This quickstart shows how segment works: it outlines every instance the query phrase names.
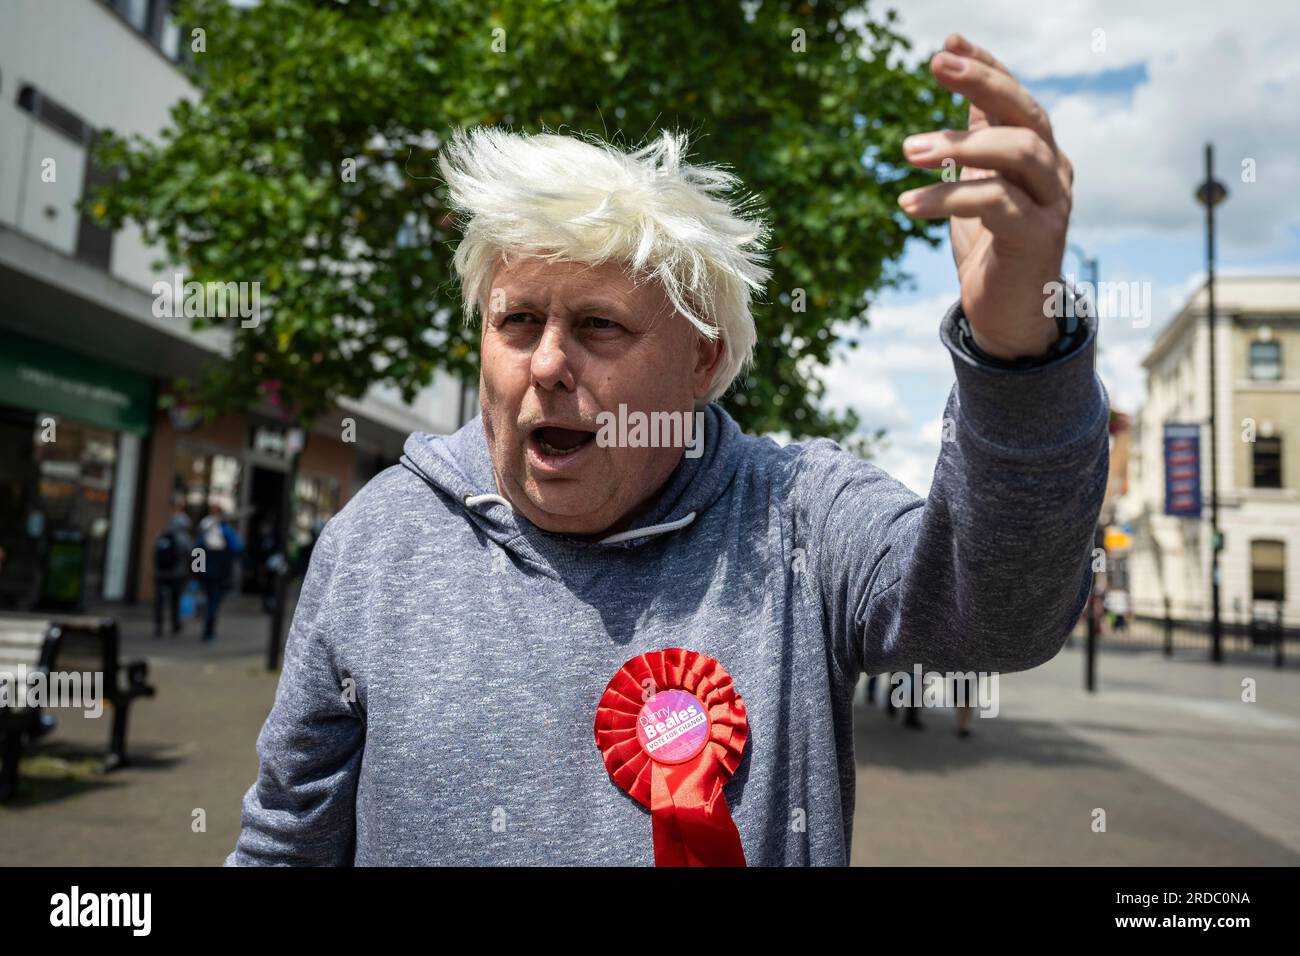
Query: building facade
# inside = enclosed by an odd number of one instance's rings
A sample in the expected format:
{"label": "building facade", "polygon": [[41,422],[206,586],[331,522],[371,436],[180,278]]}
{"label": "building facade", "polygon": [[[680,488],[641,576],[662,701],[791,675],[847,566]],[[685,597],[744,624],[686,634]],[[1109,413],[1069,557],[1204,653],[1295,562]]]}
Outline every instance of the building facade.
{"label": "building facade", "polygon": [[[152,551],[175,502],[197,519],[215,502],[231,513],[250,551],[247,564],[254,572],[278,516],[287,477],[291,435],[270,410],[200,423],[162,401],[174,381],[224,353],[230,341],[218,330],[195,334],[186,320],[155,317],[153,283],[171,277],[150,267],[156,256],[133,225],[112,233],[81,213],[76,205],[101,174],[87,158],[98,129],[155,137],[167,121],[171,104],[196,94],[177,65],[187,46],[166,0],[7,0],[0,29],[0,608],[70,607],[152,597]],[[361,402],[348,401],[305,437],[296,489],[297,535],[334,513],[369,477],[396,460],[410,431],[450,432],[474,414],[476,388],[442,374],[408,406],[389,390],[372,389]],[[346,435],[339,428],[344,417],[354,424]]]}
{"label": "building facade", "polygon": [[[1215,376],[1220,552],[1221,616],[1230,625],[1248,625],[1253,618],[1271,619],[1280,601],[1286,624],[1300,625],[1300,370],[1300,278],[1227,277],[1216,280]],[[1208,621],[1211,611],[1210,468],[1208,295],[1201,287],[1158,336],[1143,365],[1148,374],[1145,404],[1133,424],[1129,492],[1119,503],[1119,518],[1133,528],[1127,571],[1136,614],[1163,616],[1167,599],[1172,615],[1181,619]],[[1166,471],[1181,468],[1179,454],[1194,454],[1199,464],[1200,514],[1180,517],[1195,501],[1195,480],[1183,487]],[[1166,450],[1167,426],[1191,426],[1172,450]],[[1195,436],[1200,444],[1195,450],[1184,439]]]}

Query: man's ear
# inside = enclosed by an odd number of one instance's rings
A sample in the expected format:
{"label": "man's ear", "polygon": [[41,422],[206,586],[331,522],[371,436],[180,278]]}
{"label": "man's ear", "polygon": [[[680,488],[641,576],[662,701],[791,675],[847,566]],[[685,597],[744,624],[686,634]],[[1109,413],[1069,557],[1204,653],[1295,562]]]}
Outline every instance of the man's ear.
{"label": "man's ear", "polygon": [[696,360],[693,373],[695,397],[699,401],[709,392],[721,363],[724,352],[724,344],[721,336],[711,340],[702,335],[697,335],[696,344]]}

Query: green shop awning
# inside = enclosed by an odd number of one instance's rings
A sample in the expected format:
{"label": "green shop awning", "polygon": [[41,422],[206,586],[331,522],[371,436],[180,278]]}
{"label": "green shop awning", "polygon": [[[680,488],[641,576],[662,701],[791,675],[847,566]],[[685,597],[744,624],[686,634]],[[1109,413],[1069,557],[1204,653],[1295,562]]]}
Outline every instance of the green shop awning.
{"label": "green shop awning", "polygon": [[149,379],[103,363],[91,357],[63,349],[5,331],[0,333],[0,402],[38,412],[47,412],[96,426],[145,434],[150,428],[153,389]]}

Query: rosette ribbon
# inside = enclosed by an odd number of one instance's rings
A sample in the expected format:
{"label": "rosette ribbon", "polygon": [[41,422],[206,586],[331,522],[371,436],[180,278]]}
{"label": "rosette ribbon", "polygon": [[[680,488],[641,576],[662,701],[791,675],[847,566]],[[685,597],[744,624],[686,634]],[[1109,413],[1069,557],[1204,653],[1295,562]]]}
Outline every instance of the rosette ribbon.
{"label": "rosette ribbon", "polygon": [[740,763],[748,734],[745,706],[729,675],[716,660],[692,650],[672,648],[645,653],[626,662],[610,681],[599,702],[595,719],[595,741],[611,778],[624,791],[651,811],[655,866],[745,866],[742,845],[722,789]]}

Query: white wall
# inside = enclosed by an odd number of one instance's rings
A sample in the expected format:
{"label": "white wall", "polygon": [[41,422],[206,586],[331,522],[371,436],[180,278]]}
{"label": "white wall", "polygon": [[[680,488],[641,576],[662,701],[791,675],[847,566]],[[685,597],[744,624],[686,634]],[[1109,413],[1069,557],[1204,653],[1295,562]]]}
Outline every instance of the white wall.
{"label": "white wall", "polygon": [[[194,92],[179,70],[98,0],[4,0],[0,53],[0,222],[66,253],[73,253],[81,214],[73,206],[81,194],[86,158],[83,147],[17,106],[18,91],[28,83],[96,129],[108,127],[122,134],[156,135],[168,119],[170,105]],[[137,230],[129,228],[114,237],[110,273],[145,292],[156,278],[147,265],[158,254],[143,247]],[[48,156],[56,160],[57,184],[41,182],[41,160]],[[52,220],[44,212],[51,205],[57,212]]]}
{"label": "white wall", "polygon": [[[171,104],[195,92],[179,70],[144,38],[97,0],[0,0],[0,224],[69,256],[75,252],[81,214],[74,206],[81,196],[86,160],[85,148],[17,106],[18,90],[29,84],[92,127],[153,137],[168,123]],[[394,426],[434,431],[454,431],[460,394],[460,383],[443,374],[408,407],[396,393],[370,393],[356,408]],[[170,280],[177,269],[151,270],[150,263],[162,253],[144,246],[137,226],[129,225],[114,235],[109,273],[147,294],[156,279]],[[211,336],[201,338],[172,322],[166,331],[208,347]],[[41,159],[55,159],[56,182],[41,182]],[[157,323],[144,311],[135,319],[148,325]]]}

